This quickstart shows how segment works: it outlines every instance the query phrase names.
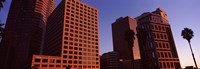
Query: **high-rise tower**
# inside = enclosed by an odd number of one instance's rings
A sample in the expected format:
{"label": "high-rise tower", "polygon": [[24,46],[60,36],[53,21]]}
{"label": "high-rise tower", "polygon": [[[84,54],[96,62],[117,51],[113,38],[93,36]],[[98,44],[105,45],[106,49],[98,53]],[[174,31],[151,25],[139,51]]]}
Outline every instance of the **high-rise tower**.
{"label": "high-rise tower", "polygon": [[137,29],[136,31],[137,24],[136,20],[132,18],[127,16],[128,17],[122,17],[118,19],[112,24],[112,28],[113,42],[113,47],[115,52],[118,52],[120,60],[122,64],[121,64],[122,69],[133,69],[134,63],[133,64],[134,59],[140,59],[140,56],[138,44],[138,40],[136,35],[137,33]]}
{"label": "high-rise tower", "polygon": [[33,60],[32,66],[41,69],[66,69],[66,67],[71,67],[71,69],[100,69],[99,45],[98,26],[98,11],[97,9],[78,0],[62,0],[62,1],[48,18],[47,23],[45,36],[44,49],[43,54],[45,55],[34,55]]}
{"label": "high-rise tower", "polygon": [[177,52],[175,44],[172,33],[170,25],[168,19],[167,14],[160,8],[159,7],[156,11],[152,12],[148,12],[144,13],[140,16],[136,18],[137,20],[138,28],[138,34],[139,44],[142,62],[143,65],[142,65],[144,69],[181,69],[181,68]]}
{"label": "high-rise tower", "polygon": [[0,56],[0,65],[1,69],[30,69],[31,67],[31,61],[33,54],[39,54],[42,43],[42,37],[45,25],[46,22],[48,17],[54,9],[55,7],[55,0],[12,0],[11,6],[10,9],[8,16],[6,25],[5,29],[5,34],[2,40],[2,42],[0,48],[1,49]]}

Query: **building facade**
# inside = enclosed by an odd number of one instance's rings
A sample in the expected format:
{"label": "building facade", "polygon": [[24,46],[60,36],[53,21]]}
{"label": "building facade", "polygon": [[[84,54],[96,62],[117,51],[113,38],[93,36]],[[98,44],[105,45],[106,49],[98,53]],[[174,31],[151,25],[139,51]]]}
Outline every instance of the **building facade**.
{"label": "building facade", "polygon": [[46,21],[48,17],[53,11],[55,7],[55,0],[12,0],[11,6],[9,12],[5,28],[5,34],[3,37],[0,48],[1,49],[0,58],[0,65],[1,69],[30,69],[31,67],[31,62],[33,54],[39,54],[40,52],[41,47],[42,43],[42,39]]}
{"label": "building facade", "polygon": [[[47,23],[45,37],[43,51],[43,55],[35,55],[34,59],[33,60],[32,67],[42,69],[66,69],[67,67],[71,67],[71,69],[100,69],[99,45],[98,21],[98,11],[97,9],[78,0],[62,0],[62,1],[48,18]],[[45,62],[41,61],[36,61],[36,59],[39,60],[46,60]],[[44,58],[46,57],[53,57],[51,58]],[[56,57],[60,57],[60,59],[58,58]]]}
{"label": "building facade", "polygon": [[111,51],[113,52],[104,53],[100,58],[100,63],[101,67],[100,65],[101,69],[121,69],[121,68],[120,64],[121,66],[119,56],[117,52]]}
{"label": "building facade", "polygon": [[134,64],[133,60],[136,59],[140,59],[140,56],[138,44],[138,40],[136,35],[137,33],[137,29],[136,31],[137,24],[136,20],[127,16],[128,17],[122,17],[117,19],[112,25],[112,29],[113,41],[113,45],[114,51],[119,53],[120,60],[122,61],[122,69],[133,69]]}
{"label": "building facade", "polygon": [[138,29],[137,27],[138,34],[139,44],[141,56],[141,61],[143,65],[144,69],[181,69],[180,63],[177,52],[175,43],[173,37],[170,25],[168,19],[167,15],[162,9],[158,8],[156,11],[152,12],[148,12],[144,13],[140,16],[135,19],[137,19]]}

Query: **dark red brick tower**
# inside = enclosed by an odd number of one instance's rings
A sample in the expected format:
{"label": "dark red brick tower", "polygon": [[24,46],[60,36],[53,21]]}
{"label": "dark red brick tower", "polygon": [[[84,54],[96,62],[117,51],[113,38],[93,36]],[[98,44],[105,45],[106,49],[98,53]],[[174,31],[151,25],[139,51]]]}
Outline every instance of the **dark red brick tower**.
{"label": "dark red brick tower", "polygon": [[31,62],[33,54],[39,54],[42,43],[43,32],[45,27],[45,24],[47,20],[47,18],[55,8],[55,0],[12,0],[11,6],[10,9],[8,16],[6,25],[5,29],[5,34],[2,40],[2,42],[0,48],[0,65],[1,69],[30,69],[31,67]]}
{"label": "dark red brick tower", "polygon": [[143,68],[146,69],[181,69],[181,68],[177,52],[173,37],[170,25],[168,19],[167,15],[162,9],[158,8],[156,11],[152,12],[143,13],[142,15],[136,18],[137,19],[138,27],[138,34],[139,44],[142,62],[143,64]]}

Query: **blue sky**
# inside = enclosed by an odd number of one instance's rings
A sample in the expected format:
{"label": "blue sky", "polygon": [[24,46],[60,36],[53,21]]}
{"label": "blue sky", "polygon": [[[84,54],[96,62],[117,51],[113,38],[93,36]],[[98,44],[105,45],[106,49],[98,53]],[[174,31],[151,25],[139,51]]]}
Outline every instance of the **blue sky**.
{"label": "blue sky", "polygon": [[[194,37],[192,40],[192,45],[197,62],[200,68],[200,47],[199,43],[200,39],[200,29],[199,31],[200,24],[199,19],[200,21],[200,0],[80,0],[97,8],[98,8],[99,12],[99,22],[100,42],[100,52],[101,54],[109,51],[112,51],[112,46],[113,46],[112,42],[112,38],[111,25],[117,18],[127,16],[136,17],[140,15],[144,12],[151,12],[155,10],[159,7],[163,9],[168,15],[169,21],[171,25],[172,30],[174,37],[175,42],[177,47],[177,49],[182,67],[184,67],[190,65],[194,65],[189,47],[189,46],[186,40],[184,40],[181,36],[181,30],[186,27],[191,28],[194,32]],[[4,4],[5,7],[0,11],[0,20],[2,20],[2,22],[5,22],[7,17],[7,12],[8,14],[9,7],[11,0],[7,0]],[[62,0],[57,0],[57,4],[58,3]]]}

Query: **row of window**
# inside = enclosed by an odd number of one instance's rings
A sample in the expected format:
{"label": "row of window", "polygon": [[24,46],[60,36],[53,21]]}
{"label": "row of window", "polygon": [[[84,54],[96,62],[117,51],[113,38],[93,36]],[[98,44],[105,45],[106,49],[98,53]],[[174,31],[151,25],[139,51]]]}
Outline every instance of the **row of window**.
{"label": "row of window", "polygon": [[[33,61],[38,62],[49,63],[47,62],[52,63],[61,63],[61,60],[49,59],[51,60],[45,59],[34,58],[36,59]],[[74,63],[75,64],[96,64],[94,63],[99,64],[99,62],[89,61],[84,61],[84,63],[81,62],[83,61],[72,60],[68,60],[69,65],[70,64]],[[84,60],[100,60],[97,58],[87,57],[83,57]],[[68,56],[69,59],[74,59],[72,58],[77,59],[78,59],[78,56]],[[67,60],[63,60],[62,63],[67,63]],[[79,55],[79,59],[82,59],[81,55],[80,57]],[[67,55],[62,56],[64,57]]]}
{"label": "row of window", "polygon": [[169,52],[159,52],[157,53],[159,58],[171,58],[172,56],[173,55]]}
{"label": "row of window", "polygon": [[[76,16],[74,12],[75,11],[71,11],[71,15],[69,12],[66,12],[66,16],[67,14],[66,19],[76,20],[74,19],[80,19],[80,22],[84,20],[85,21],[95,23],[98,21],[97,17],[98,19],[97,15],[95,16],[96,15],[84,14],[80,14],[77,12],[76,11]],[[68,11],[69,11],[69,10],[68,9]]]}
{"label": "row of window", "polygon": [[163,19],[161,16],[150,16],[148,17],[147,17],[139,19],[139,21],[137,22],[144,23],[150,22],[157,23],[163,23],[161,24],[168,22],[164,20]]}
{"label": "row of window", "polygon": [[173,62],[160,62],[159,66],[160,64],[160,68],[174,68],[175,67]]}
{"label": "row of window", "polygon": [[98,45],[97,41],[98,43],[98,38],[95,39],[95,38],[88,37],[84,36],[85,37],[81,36],[78,37],[78,36],[73,37],[73,36],[68,37],[70,36],[65,36],[64,39],[67,40],[78,42],[82,42],[90,44],[94,44]]}
{"label": "row of window", "polygon": [[[78,55],[91,56],[100,56],[97,54],[93,54],[92,52],[88,53],[84,52],[70,51],[63,51],[64,54],[70,54],[68,55],[72,54],[70,55],[74,54],[72,55]],[[99,52],[94,52],[97,53]],[[67,56],[66,57],[67,59]]]}
{"label": "row of window", "polygon": [[169,49],[170,47],[169,43],[167,42],[146,42],[146,44],[144,48],[147,49],[153,49],[154,47],[155,46],[157,47],[155,48],[162,49]]}
{"label": "row of window", "polygon": [[165,27],[166,26],[160,25],[153,24],[152,27],[153,30],[161,31],[165,31],[166,30]]}
{"label": "row of window", "polygon": [[[92,32],[88,33],[90,32],[78,31],[70,29],[72,30],[69,30],[69,29],[65,29],[66,33],[65,31],[65,36],[68,37],[69,36],[74,37],[72,36],[78,37],[78,34],[80,38],[83,38],[83,36],[86,37],[94,37],[92,38],[88,38],[90,39],[94,39],[98,38],[98,32],[94,32],[96,33]],[[84,39],[86,39],[85,37]],[[70,32],[69,33],[69,31],[70,31]]]}
{"label": "row of window", "polygon": [[[74,25],[75,23],[75,26],[82,26],[80,27],[87,26],[93,28],[97,28],[98,26],[97,21],[93,22],[95,21],[87,22],[86,23],[87,20],[82,21],[84,20],[82,20],[71,18],[73,20],[69,20],[71,19],[67,16],[65,17],[67,17],[65,23],[66,21],[66,24],[70,25],[68,24]],[[75,21],[74,22],[74,20],[75,20]],[[89,29],[90,29],[90,28],[89,27]]]}
{"label": "row of window", "polygon": [[[74,4],[70,5],[71,4],[67,4],[66,8],[67,6],[67,9],[71,9],[74,10],[79,11],[80,8],[82,12],[83,9],[85,12],[87,12],[97,15],[97,12],[93,10],[88,9],[78,5],[76,5],[76,8]],[[69,2],[68,1],[68,3],[69,3]]]}
{"label": "row of window", "polygon": [[[70,55],[66,56],[68,55],[63,55],[63,58],[66,58],[76,60],[82,60],[80,59],[89,60],[100,60],[98,58],[94,57],[90,56],[92,57],[89,57],[77,56]],[[80,51],[79,54],[81,53],[82,54]],[[96,55],[94,54],[93,54],[91,55]],[[85,54],[85,53],[84,52],[84,54]],[[86,52],[86,54],[87,54],[87,53]]]}
{"label": "row of window", "polygon": [[169,43],[167,42],[155,42],[156,46],[156,48],[170,48]]}
{"label": "row of window", "polygon": [[88,43],[87,43],[73,42],[64,41],[64,44],[67,45],[69,45],[67,46],[65,46],[63,47],[67,49],[68,47],[69,46],[78,47],[83,47],[87,48],[98,49],[98,43],[94,44],[96,45]]}
{"label": "row of window", "polygon": [[160,31],[165,32],[166,30],[164,25],[161,25],[155,24],[146,23],[139,26],[140,27],[143,29],[148,30]]}
{"label": "row of window", "polygon": [[[79,42],[76,40],[75,39],[73,43],[72,40],[67,41],[66,39],[64,42],[64,44],[67,45],[77,46],[81,46],[82,48],[82,46],[87,47],[91,45],[96,45],[94,46],[98,45],[98,44],[97,40],[96,42],[92,41],[84,40],[79,39]],[[70,42],[69,43],[69,41],[70,41]]]}
{"label": "row of window", "polygon": [[[65,49],[75,50],[84,51],[93,52],[97,52],[98,54],[98,50],[96,50],[88,48],[83,48],[71,46],[64,46]],[[96,48],[98,48],[97,46]]]}
{"label": "row of window", "polygon": [[167,36],[167,34],[161,33],[153,33],[153,37],[156,39],[168,39]]}
{"label": "row of window", "polygon": [[[74,65],[71,67],[76,68],[96,68],[94,67],[99,68],[99,66],[83,66],[79,65],[81,66],[77,65]],[[44,64],[42,64],[41,67],[51,67],[49,68],[54,67],[59,67],[60,69],[61,65],[56,65],[48,64],[50,65]],[[34,64],[34,67],[40,67],[40,64]],[[63,65],[63,67],[67,67],[67,65]]]}
{"label": "row of window", "polygon": [[72,26],[71,24],[70,29],[69,31],[69,25],[68,24],[64,25],[68,28],[65,28],[65,31],[68,31],[78,33],[79,30],[81,32],[82,30],[82,34],[84,32],[88,33],[86,32],[91,33],[95,33],[99,30],[97,29],[95,29],[90,27],[84,26],[84,27],[85,28],[80,28],[83,27],[83,26],[79,27],[75,26]]}
{"label": "row of window", "polygon": [[66,3],[68,4],[72,4],[72,6],[75,6],[75,4],[85,8],[90,9],[93,11],[93,10],[96,11],[97,11],[97,10],[90,7],[80,2],[76,2],[73,0],[68,0],[70,1]]}
{"label": "row of window", "polygon": [[[91,17],[97,17],[97,12],[94,13],[92,10],[91,13],[89,9],[87,12],[85,8],[84,11],[82,8],[78,9],[80,8],[76,8],[76,9],[73,7],[70,8],[69,4],[66,9],[67,13],[70,12],[74,14],[76,13],[76,15],[84,15],[84,14],[88,16],[89,20],[90,18],[89,17],[93,18]],[[84,17],[86,17],[85,15]]]}
{"label": "row of window", "polygon": [[[82,51],[86,51],[92,53],[90,52],[94,52],[98,53],[100,51],[92,49],[87,48],[89,49],[83,48],[74,47],[74,49],[73,48],[72,46],[68,48],[71,50],[76,50]],[[67,49],[67,46],[64,46],[64,49]],[[66,52],[63,53],[68,53],[67,50]],[[69,53],[70,54],[71,54],[73,53]],[[70,52],[70,51],[69,50],[69,52]],[[81,54],[80,53],[80,55],[81,55]]]}

